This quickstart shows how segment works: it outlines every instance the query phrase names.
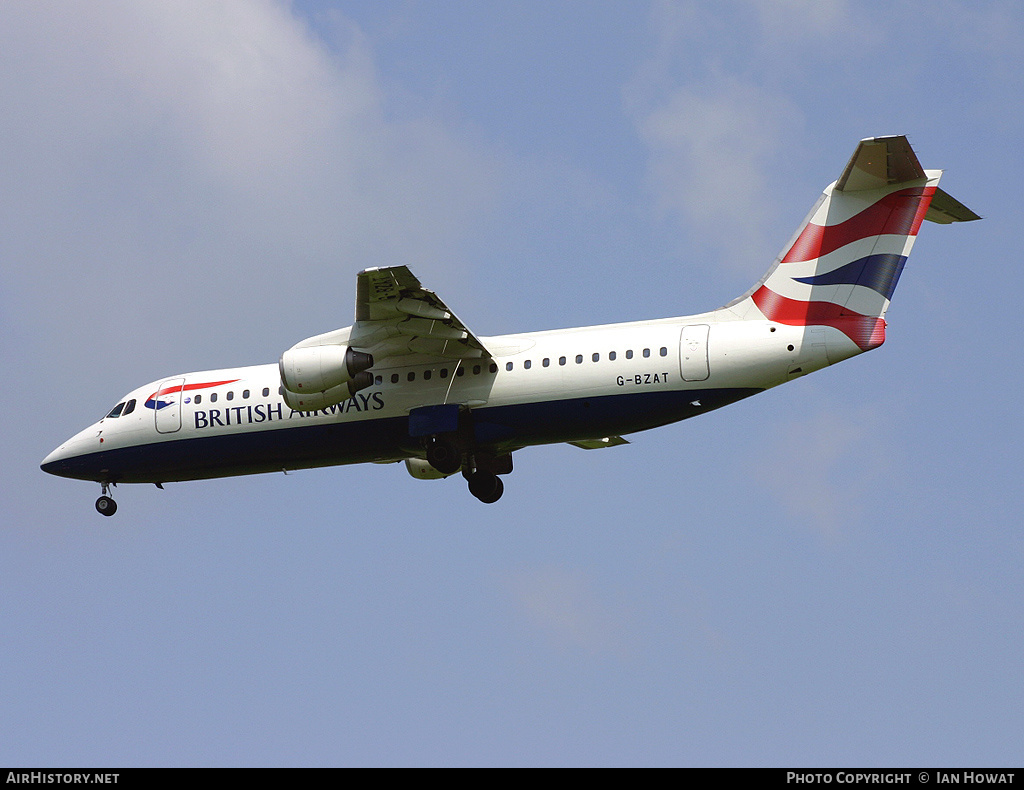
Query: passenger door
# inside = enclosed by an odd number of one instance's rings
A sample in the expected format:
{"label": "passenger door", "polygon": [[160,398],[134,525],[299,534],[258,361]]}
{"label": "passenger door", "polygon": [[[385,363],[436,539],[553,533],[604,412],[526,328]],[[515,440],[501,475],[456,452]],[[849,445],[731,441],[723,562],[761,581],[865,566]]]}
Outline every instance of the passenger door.
{"label": "passenger door", "polygon": [[709,377],[708,346],[709,325],[704,324],[700,325],[691,325],[683,327],[680,342],[680,366],[682,378],[686,381],[700,381],[705,380]]}
{"label": "passenger door", "polygon": [[158,433],[170,433],[178,431],[181,427],[181,409],[182,393],[185,382],[184,378],[175,378],[163,382],[157,392],[153,397],[155,409],[155,426]]}

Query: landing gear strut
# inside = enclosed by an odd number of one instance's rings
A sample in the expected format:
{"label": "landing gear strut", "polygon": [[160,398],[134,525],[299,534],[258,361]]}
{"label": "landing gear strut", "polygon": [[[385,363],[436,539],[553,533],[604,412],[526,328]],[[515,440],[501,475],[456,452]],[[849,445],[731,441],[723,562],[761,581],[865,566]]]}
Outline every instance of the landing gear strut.
{"label": "landing gear strut", "polygon": [[95,505],[97,512],[105,516],[112,516],[116,511],[117,505],[113,498],[108,495],[109,487],[107,483],[101,483],[101,491],[102,495],[97,499]]}

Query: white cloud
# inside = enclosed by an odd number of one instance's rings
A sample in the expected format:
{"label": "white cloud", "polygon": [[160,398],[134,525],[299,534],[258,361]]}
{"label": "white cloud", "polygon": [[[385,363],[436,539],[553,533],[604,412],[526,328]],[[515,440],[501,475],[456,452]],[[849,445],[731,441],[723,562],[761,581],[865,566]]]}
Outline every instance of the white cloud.
{"label": "white cloud", "polygon": [[728,4],[722,7],[664,0],[653,4],[650,25],[650,54],[624,89],[625,105],[648,152],[647,179],[658,219],[677,223],[687,241],[735,271],[752,272],[767,265],[781,241],[771,225],[776,218],[777,198],[769,188],[769,175],[796,143],[805,121],[802,113],[783,90],[760,79],[759,52],[774,14],[755,3]]}
{"label": "white cloud", "polygon": [[[0,206],[8,223],[1,242],[12,264],[4,278],[24,316],[45,316],[47,331],[38,341],[52,346],[54,337],[71,338],[70,352],[85,355],[99,333],[123,341],[127,358],[139,358],[141,348],[160,356],[175,346],[197,346],[210,332],[254,334],[279,321],[272,333],[282,348],[308,335],[349,323],[354,273],[362,267],[403,263],[441,275],[460,266],[453,254],[462,238],[492,203],[497,169],[489,156],[422,105],[412,112],[397,111],[376,72],[372,49],[357,26],[336,14],[331,48],[280,2],[79,2],[4,4],[0,12],[0,136],[6,154],[0,166]],[[176,335],[152,315],[174,313],[182,319]],[[91,332],[78,338],[80,311],[88,310]],[[41,274],[50,287],[44,295],[36,286]],[[279,288],[287,282],[290,296],[282,301]],[[192,366],[215,361],[190,358]],[[306,313],[318,318],[304,327]]]}
{"label": "white cloud", "polygon": [[660,215],[679,221],[711,248],[726,255],[727,264],[746,269],[751,259],[762,260],[766,249],[772,247],[764,235],[776,208],[767,184],[767,171],[801,116],[784,97],[734,78],[722,76],[709,86],[677,88],[665,100],[638,121],[639,132],[650,151],[648,171]]}

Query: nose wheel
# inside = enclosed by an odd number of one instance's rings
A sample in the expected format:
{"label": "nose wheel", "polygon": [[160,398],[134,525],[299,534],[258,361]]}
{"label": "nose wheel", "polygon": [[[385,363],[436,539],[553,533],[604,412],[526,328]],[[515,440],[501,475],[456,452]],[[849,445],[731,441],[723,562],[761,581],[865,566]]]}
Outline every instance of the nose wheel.
{"label": "nose wheel", "polygon": [[102,495],[96,501],[95,505],[97,512],[105,516],[112,516],[116,512],[117,506],[115,500],[108,495],[109,487],[104,482],[101,486]]}

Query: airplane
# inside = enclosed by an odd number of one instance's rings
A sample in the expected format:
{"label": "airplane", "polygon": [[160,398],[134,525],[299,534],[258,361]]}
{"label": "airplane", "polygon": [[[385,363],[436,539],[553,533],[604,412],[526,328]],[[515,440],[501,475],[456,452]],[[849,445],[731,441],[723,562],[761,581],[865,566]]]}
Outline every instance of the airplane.
{"label": "airplane", "polygon": [[838,180],[828,186],[769,270],[749,291],[716,310],[689,316],[479,338],[404,266],[365,269],[357,275],[354,325],[306,339],[284,352],[278,363],[170,375],[129,392],[102,419],[65,441],[41,462],[43,472],[100,483],[96,511],[109,517],[117,509],[109,488],[120,483],[163,483],[367,462],[404,464],[414,479],[442,479],[461,472],[472,495],[486,504],[500,499],[515,451],[531,446],[565,442],[587,450],[628,444],[624,436],[701,415],[877,347],[885,341],[885,314],[923,219],[943,224],[980,218],[937,186],[943,171],[924,171],[905,135],[862,139]]}

